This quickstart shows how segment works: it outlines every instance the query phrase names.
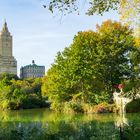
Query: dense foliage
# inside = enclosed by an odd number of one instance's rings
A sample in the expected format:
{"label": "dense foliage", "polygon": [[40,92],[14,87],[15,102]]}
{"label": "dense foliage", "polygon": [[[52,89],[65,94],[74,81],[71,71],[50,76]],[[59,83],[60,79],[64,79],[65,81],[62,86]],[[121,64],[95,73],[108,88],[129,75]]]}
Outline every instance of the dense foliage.
{"label": "dense foliage", "polygon": [[14,75],[10,74],[3,74],[0,79],[0,107],[3,109],[20,109],[33,108],[37,108],[44,107],[46,106],[45,101],[42,97],[41,92],[41,90],[42,80],[38,78],[36,79],[32,79],[22,80],[18,79],[18,77]]}
{"label": "dense foliage", "polygon": [[112,96],[113,88],[115,85],[120,83],[124,81],[124,79],[134,79],[137,73],[135,69],[138,65],[139,59],[138,55],[139,51],[134,45],[134,39],[132,35],[132,31],[130,30],[128,26],[124,26],[118,22],[113,22],[109,20],[109,21],[104,22],[101,26],[97,25],[97,32],[92,31],[80,32],[75,36],[73,42],[69,48],[65,48],[63,52],[58,52],[55,62],[50,69],[47,74],[47,79],[44,85],[44,94],[48,96],[53,102],[53,107],[54,105],[57,109],[56,105],[62,105],[61,102],[67,102],[71,101],[82,102],[92,104],[98,104],[104,102],[109,102]]}

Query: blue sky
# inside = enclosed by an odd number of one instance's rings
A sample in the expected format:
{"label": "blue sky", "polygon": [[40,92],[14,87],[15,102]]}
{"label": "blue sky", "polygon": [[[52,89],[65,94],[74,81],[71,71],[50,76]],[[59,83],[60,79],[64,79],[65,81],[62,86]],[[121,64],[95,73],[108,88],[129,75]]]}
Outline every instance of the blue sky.
{"label": "blue sky", "polygon": [[62,51],[65,47],[67,47],[72,43],[74,35],[76,35],[78,31],[93,30],[95,30],[96,26],[96,24],[100,24],[104,21],[108,19],[117,20],[119,20],[119,15],[115,12],[113,12],[107,13],[102,16],[90,16],[90,17],[83,14],[77,15],[71,14],[61,18],[62,17],[57,14],[58,13],[52,14],[46,9],[44,9],[42,5],[44,3],[40,0],[1,0],[0,3],[0,28],[2,28],[5,18],[8,24],[9,30],[13,36],[13,53],[18,62],[18,73],[19,75],[19,70],[21,66],[27,65],[31,63],[32,60],[35,60],[36,64],[41,65],[45,65],[47,71],[53,62],[58,51]]}

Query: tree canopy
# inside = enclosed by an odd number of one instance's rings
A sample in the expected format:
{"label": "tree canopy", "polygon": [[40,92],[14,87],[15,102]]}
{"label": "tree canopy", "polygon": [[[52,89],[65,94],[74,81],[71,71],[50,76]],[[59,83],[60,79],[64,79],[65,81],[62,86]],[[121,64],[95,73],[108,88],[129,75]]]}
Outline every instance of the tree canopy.
{"label": "tree canopy", "polygon": [[63,52],[58,52],[55,62],[50,69],[47,74],[47,79],[45,85],[45,93],[51,100],[56,101],[62,101],[62,102],[79,99],[85,102],[94,103],[99,103],[99,101],[105,100],[112,95],[113,87],[117,84],[122,82],[126,78],[131,78],[132,72],[132,66],[134,66],[134,58],[131,57],[133,52],[139,50],[134,47],[134,39],[132,35],[132,30],[130,30],[128,26],[124,26],[120,23],[109,20],[105,22],[100,26],[97,26],[97,32],[91,31],[79,32],[74,38],[73,42],[69,48],[65,48]]}

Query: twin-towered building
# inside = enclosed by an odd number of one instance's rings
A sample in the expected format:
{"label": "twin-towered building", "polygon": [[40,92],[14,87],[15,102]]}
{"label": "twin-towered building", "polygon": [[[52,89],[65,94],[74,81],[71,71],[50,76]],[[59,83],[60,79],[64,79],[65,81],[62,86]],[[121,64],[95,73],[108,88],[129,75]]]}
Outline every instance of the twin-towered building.
{"label": "twin-towered building", "polygon": [[[17,75],[17,62],[13,55],[13,46],[12,41],[13,43],[12,36],[9,31],[7,25],[6,20],[3,26],[2,31],[0,33],[0,75],[4,73],[14,74]],[[34,60],[32,64],[33,65],[29,65],[22,67],[21,66],[20,72],[20,76],[22,79],[27,78],[32,78],[43,77],[45,74],[45,66],[39,66],[34,63]]]}

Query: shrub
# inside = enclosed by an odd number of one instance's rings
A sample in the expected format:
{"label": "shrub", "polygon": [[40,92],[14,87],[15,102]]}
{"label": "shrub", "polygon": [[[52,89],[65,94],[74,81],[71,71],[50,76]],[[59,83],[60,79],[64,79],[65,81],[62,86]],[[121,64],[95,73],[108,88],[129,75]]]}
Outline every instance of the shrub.
{"label": "shrub", "polygon": [[126,105],[126,112],[132,113],[133,112],[140,112],[140,99],[135,99],[137,100],[134,100]]}
{"label": "shrub", "polygon": [[94,105],[95,106],[94,104],[82,103],[82,106],[85,113],[95,113]]}
{"label": "shrub", "polygon": [[24,109],[37,108],[46,107],[47,105],[45,102],[45,100],[43,100],[37,96],[35,95],[29,95],[31,96],[27,96],[29,97],[27,98],[22,101],[22,106],[20,107]]}
{"label": "shrub", "polygon": [[113,104],[112,104],[103,103],[99,104],[95,106],[94,107],[94,111],[97,113],[109,113],[114,112],[115,105]]}
{"label": "shrub", "polygon": [[63,112],[64,107],[64,103],[61,103],[57,101],[53,101],[53,103],[51,105],[51,109],[57,112]]}
{"label": "shrub", "polygon": [[64,112],[67,113],[83,113],[84,112],[81,102],[75,101],[68,101],[70,102],[66,102],[65,105]]}
{"label": "shrub", "polygon": [[20,108],[20,103],[16,101],[12,100],[14,101],[10,101],[6,100],[0,103],[2,104],[0,105],[2,109],[5,109],[16,110]]}
{"label": "shrub", "polygon": [[9,102],[7,105],[7,109],[14,110],[15,110],[19,109],[21,105],[17,102],[13,101]]}

